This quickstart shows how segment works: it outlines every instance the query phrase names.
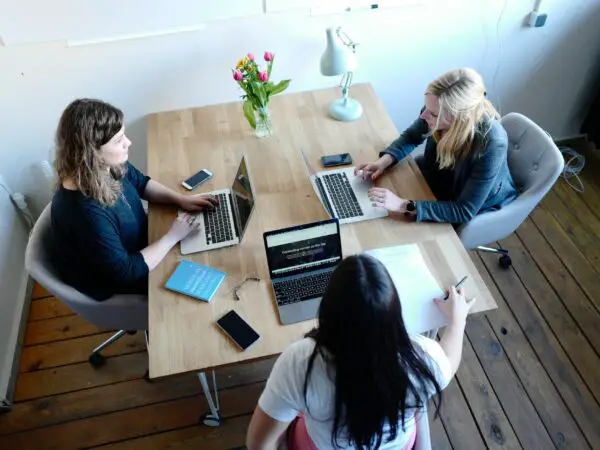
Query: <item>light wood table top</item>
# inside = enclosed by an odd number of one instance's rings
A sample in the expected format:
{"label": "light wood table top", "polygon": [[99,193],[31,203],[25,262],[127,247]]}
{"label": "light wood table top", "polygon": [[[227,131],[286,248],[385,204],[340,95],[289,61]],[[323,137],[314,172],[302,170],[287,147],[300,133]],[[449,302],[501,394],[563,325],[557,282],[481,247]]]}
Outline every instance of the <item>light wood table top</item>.
{"label": "light wood table top", "polygon": [[[270,103],[275,135],[262,139],[257,138],[243,116],[240,102],[153,114],[148,117],[148,175],[167,186],[183,191],[180,182],[199,169],[206,168],[214,172],[214,178],[194,192],[198,193],[230,187],[242,156],[246,158],[256,197],[256,205],[242,243],[237,246],[185,256],[193,261],[224,270],[228,275],[211,302],[206,303],[166,290],[163,286],[182,257],[177,245],[150,275],[149,288],[150,378],[218,367],[277,355],[315,326],[315,320],[284,326],[280,324],[271,287],[262,235],[264,231],[325,219],[327,215],[313,190],[300,151],[302,147],[314,171],[321,171],[319,160],[322,155],[349,152],[356,163],[371,161],[398,136],[398,132],[370,85],[353,85],[352,95],[362,103],[365,112],[359,120],[349,123],[335,121],[327,115],[328,104],[339,95],[337,88],[276,96]],[[417,242],[429,267],[441,286],[448,286],[468,274],[464,287],[469,296],[478,297],[473,313],[496,308],[496,304],[452,227],[446,224],[420,223],[385,218],[341,226],[342,249],[345,256],[376,248]],[[432,195],[414,160],[408,158],[378,180],[378,186],[387,187],[405,198],[432,199]],[[237,349],[216,327],[215,321],[233,308],[261,335],[261,339],[245,352]],[[151,205],[149,212],[149,238],[152,243],[167,232],[176,214],[175,208]],[[247,281],[239,291],[240,301],[234,300],[233,289],[249,275],[260,276],[261,282]]]}

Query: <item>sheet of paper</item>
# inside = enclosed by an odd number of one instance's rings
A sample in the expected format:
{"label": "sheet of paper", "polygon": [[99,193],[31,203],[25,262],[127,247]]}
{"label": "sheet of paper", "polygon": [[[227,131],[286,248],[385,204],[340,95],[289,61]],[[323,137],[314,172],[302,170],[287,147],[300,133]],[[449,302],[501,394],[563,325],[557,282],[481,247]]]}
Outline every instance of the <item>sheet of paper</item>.
{"label": "sheet of paper", "polygon": [[418,245],[414,244],[404,245],[371,250],[364,252],[380,260],[387,269],[397,289],[401,302],[403,319],[408,332],[412,335],[424,332],[444,326],[447,322],[444,315],[440,312],[433,300],[436,297],[443,297],[444,294],[438,283],[429,270],[423,258]]}

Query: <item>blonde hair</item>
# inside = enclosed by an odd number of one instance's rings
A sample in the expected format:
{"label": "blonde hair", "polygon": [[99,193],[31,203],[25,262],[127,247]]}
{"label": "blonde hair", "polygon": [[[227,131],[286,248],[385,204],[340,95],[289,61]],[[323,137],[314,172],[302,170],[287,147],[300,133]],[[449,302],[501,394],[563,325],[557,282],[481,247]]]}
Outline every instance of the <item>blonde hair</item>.
{"label": "blonde hair", "polygon": [[77,99],[68,105],[61,116],[56,133],[56,157],[54,165],[58,175],[58,183],[59,187],[66,179],[72,180],[79,191],[87,197],[96,200],[103,206],[111,206],[115,204],[122,191],[120,180],[124,177],[125,166],[107,166],[100,154],[100,148],[111,140],[123,128],[123,114],[121,110],[103,101],[91,99]]}
{"label": "blonde hair", "polygon": [[[460,68],[448,72],[430,83],[424,95],[435,95],[439,103],[439,111],[435,129],[431,130],[432,134],[437,130],[440,121],[444,118],[452,122],[450,126],[445,132],[437,144],[437,162],[440,168],[451,168],[455,165],[456,159],[466,155],[471,151],[478,127],[491,119],[499,119],[500,115],[486,97],[486,90],[482,77],[475,70],[468,68]],[[483,138],[489,129],[489,125],[483,133]]]}

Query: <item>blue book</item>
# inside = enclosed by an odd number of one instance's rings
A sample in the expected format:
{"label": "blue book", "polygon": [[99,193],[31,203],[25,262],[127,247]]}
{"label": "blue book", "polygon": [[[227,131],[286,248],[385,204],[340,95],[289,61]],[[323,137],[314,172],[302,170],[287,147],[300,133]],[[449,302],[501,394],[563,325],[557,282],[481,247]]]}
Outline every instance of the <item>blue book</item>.
{"label": "blue book", "polygon": [[165,285],[166,288],[207,302],[211,300],[226,276],[225,272],[186,260],[182,260],[177,267]]}

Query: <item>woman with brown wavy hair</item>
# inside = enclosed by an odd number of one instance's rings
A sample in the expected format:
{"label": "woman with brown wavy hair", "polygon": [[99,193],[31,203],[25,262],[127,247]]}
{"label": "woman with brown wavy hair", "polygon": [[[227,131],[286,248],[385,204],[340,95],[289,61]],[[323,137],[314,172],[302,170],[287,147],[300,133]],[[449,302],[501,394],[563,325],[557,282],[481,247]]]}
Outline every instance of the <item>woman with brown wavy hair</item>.
{"label": "woman with brown wavy hair", "polygon": [[51,219],[56,262],[61,276],[71,286],[99,301],[120,293],[147,293],[149,271],[155,268],[172,247],[197,227],[194,215],[184,214],[177,218],[168,232],[156,242],[148,245],[147,218],[140,198],[151,202],[176,205],[185,211],[194,212],[213,207],[217,200],[205,195],[182,195],[147,177],[128,162],[128,150],[131,144],[125,133],[123,112],[106,102],[90,99],[77,99],[66,108],[61,117],[56,134],[56,156],[55,165],[58,175],[58,185],[51,205]]}

